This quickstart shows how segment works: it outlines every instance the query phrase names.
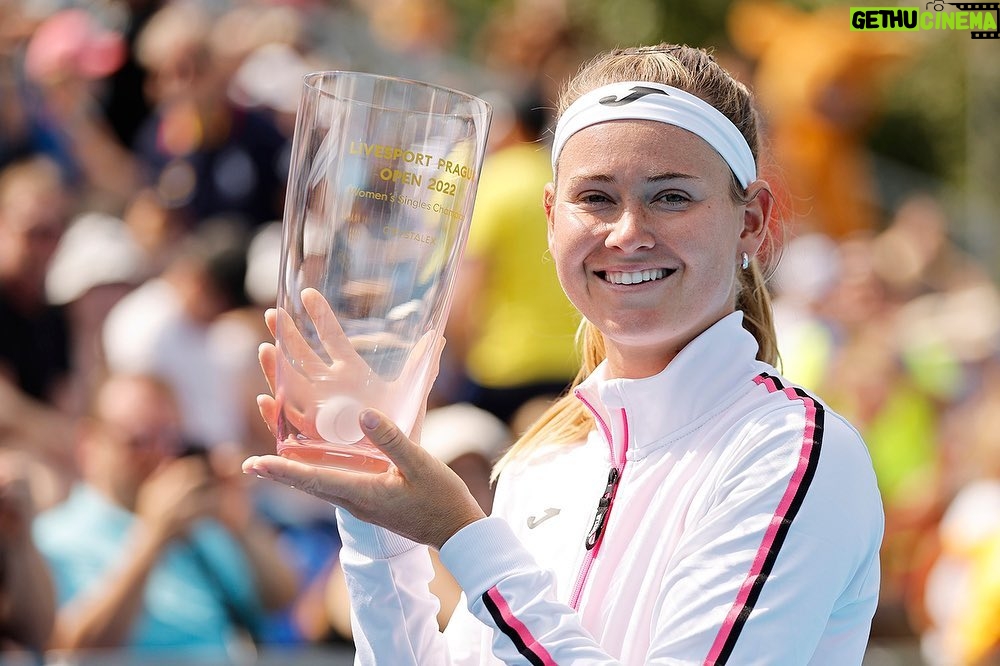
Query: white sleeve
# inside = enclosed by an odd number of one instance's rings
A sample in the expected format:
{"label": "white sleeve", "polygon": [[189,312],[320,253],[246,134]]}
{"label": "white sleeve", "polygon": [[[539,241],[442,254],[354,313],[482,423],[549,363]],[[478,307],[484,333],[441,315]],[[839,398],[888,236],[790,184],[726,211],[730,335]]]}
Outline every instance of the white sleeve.
{"label": "white sleeve", "polygon": [[352,628],[356,651],[355,663],[361,665],[391,664],[401,666],[427,664],[448,664],[447,649],[437,624],[438,600],[429,590],[428,585],[434,574],[427,548],[384,529],[360,521],[344,510],[337,508],[338,525],[343,543],[340,556],[350,599]]}
{"label": "white sleeve", "polygon": [[764,666],[801,664],[837,666],[861,663],[878,597],[882,508],[866,448],[853,430],[837,417],[826,418],[821,448],[815,445],[808,454],[804,450],[801,418],[784,414],[768,423],[766,431],[705,489],[709,500],[689,517],[690,526],[669,570],[660,581],[654,633],[646,663],[667,664],[701,662]]}
{"label": "white sleeve", "polygon": [[338,521],[343,541],[341,558],[351,602],[357,664],[434,665],[525,664],[616,664],[581,626],[574,610],[555,599],[552,574],[540,570],[502,518],[487,518],[471,524],[452,537],[441,550],[441,559],[465,591],[469,610],[492,637],[490,645],[483,645],[483,631],[474,629],[463,636],[460,627],[470,628],[469,620],[458,613],[448,628],[454,655],[437,627],[438,602],[427,587],[434,573],[426,547],[358,520],[345,511],[338,508]]}
{"label": "white sleeve", "polygon": [[441,560],[463,589],[469,612],[490,629],[493,658],[504,664],[578,664],[609,665],[619,663],[608,656],[581,624],[576,611],[556,598],[554,574],[541,569],[519,541],[507,523],[499,517],[489,517],[465,527],[445,543],[441,550]]}

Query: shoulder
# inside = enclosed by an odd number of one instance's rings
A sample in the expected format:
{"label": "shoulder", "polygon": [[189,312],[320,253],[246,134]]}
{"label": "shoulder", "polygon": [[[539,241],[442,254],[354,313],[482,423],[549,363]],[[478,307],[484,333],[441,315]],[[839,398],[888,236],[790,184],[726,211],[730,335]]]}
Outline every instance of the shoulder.
{"label": "shoulder", "polygon": [[863,529],[881,533],[883,518],[881,499],[871,458],[864,439],[855,427],[812,392],[794,384],[777,374],[762,373],[754,380],[760,390],[756,391],[754,408],[747,415],[748,446],[760,448],[763,456],[769,451],[779,451],[792,468],[791,477],[799,489],[802,501],[813,507],[812,513],[819,517],[819,522],[835,522],[844,517]]}
{"label": "shoulder", "polygon": [[860,455],[871,465],[864,440],[856,428],[841,415],[827,405],[819,395],[792,382],[776,373],[762,372],[753,379],[756,389],[750,396],[754,406],[749,417],[772,428],[787,430],[790,436],[800,438],[805,442],[821,447],[830,447]]}
{"label": "shoulder", "polygon": [[758,438],[769,438],[780,437],[788,440],[788,446],[814,450],[817,457],[843,457],[864,468],[871,468],[871,461],[865,442],[857,429],[840,414],[831,408],[814,392],[793,383],[778,373],[765,371],[758,374],[752,380],[755,387],[744,395],[744,427]]}
{"label": "shoulder", "polygon": [[32,525],[33,536],[40,551],[50,557],[58,557],[61,553],[76,557],[81,556],[85,550],[104,550],[110,548],[122,538],[131,523],[131,514],[106,502],[97,492],[85,486],[76,486],[64,502],[45,510],[35,518]]}

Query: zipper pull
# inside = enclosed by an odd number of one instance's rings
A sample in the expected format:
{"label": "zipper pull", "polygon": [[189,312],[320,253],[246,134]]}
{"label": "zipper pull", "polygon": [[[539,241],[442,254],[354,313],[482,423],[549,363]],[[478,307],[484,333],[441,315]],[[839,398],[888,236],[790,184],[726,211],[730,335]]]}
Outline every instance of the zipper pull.
{"label": "zipper pull", "polygon": [[594,548],[599,540],[606,524],[607,518],[611,505],[615,487],[621,474],[617,468],[613,467],[609,471],[608,482],[605,491],[600,500],[597,509],[594,521],[586,541],[586,548],[588,551]]}

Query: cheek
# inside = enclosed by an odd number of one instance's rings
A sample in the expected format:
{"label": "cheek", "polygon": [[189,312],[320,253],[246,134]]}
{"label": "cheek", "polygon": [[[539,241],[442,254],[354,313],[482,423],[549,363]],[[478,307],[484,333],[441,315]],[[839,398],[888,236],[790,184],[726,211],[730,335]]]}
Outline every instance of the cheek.
{"label": "cheek", "polygon": [[586,221],[578,217],[572,212],[563,207],[559,207],[548,227],[548,241],[550,250],[554,257],[558,254],[569,260],[579,261],[601,243],[598,231]]}
{"label": "cheek", "polygon": [[564,252],[560,246],[552,243],[550,243],[549,247],[556,274],[560,283],[565,291],[567,288],[570,272],[569,263]]}
{"label": "cheek", "polygon": [[553,241],[550,236],[549,250],[558,280],[563,290],[574,305],[580,307],[575,294],[582,292],[585,275],[582,259],[569,251],[570,244],[558,240]]}
{"label": "cheek", "polygon": [[549,250],[561,280],[582,272],[584,268],[584,262],[594,243],[592,239],[578,228],[570,223],[558,223],[550,229],[548,245]]}

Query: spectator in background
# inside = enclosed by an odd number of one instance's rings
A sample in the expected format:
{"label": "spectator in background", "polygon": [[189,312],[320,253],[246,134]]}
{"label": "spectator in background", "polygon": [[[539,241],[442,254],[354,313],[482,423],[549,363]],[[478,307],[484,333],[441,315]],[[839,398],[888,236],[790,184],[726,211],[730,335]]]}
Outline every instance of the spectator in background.
{"label": "spectator in background", "polygon": [[132,154],[114,133],[101,105],[106,78],[120,68],[125,58],[125,46],[120,34],[103,26],[95,14],[85,9],[71,8],[55,12],[38,26],[27,45],[24,62],[25,84],[23,91],[27,113],[38,148],[59,161],[66,177],[84,196],[92,206],[114,210],[128,200],[138,183],[136,165]]}
{"label": "spectator in background", "polygon": [[138,651],[179,650],[221,658],[246,631],[252,636],[267,609],[278,609],[289,602],[297,584],[276,546],[273,534],[254,517],[239,480],[217,474],[211,457],[186,450],[179,431],[180,415],[171,388],[153,377],[117,375],[110,377],[95,394],[93,417],[86,423],[78,446],[83,482],[76,487],[66,502],[38,516],[33,533],[55,577],[59,606],[52,647],[72,650],[125,647]]}
{"label": "spectator in background", "polygon": [[233,343],[218,325],[222,315],[247,303],[244,285],[248,237],[241,223],[230,220],[215,219],[204,223],[186,238],[161,275],[150,279],[119,301],[109,312],[103,331],[103,348],[109,369],[114,372],[155,374],[171,384],[181,406],[182,429],[185,436],[209,448],[225,445],[238,445],[245,437],[244,394],[228,360]]}
{"label": "spectator in background", "polygon": [[35,510],[29,478],[28,461],[22,453],[0,448],[0,654],[12,650],[27,650],[39,654],[45,649],[54,623],[55,599],[52,579],[46,563],[37,548],[31,534],[31,525]]}
{"label": "spectator in background", "polygon": [[836,344],[834,322],[820,313],[821,305],[834,289],[841,275],[840,258],[837,243],[827,235],[819,233],[806,233],[790,239],[782,248],[781,261],[776,268],[771,282],[776,330],[778,334],[783,373],[799,385],[814,390],[825,381]]}
{"label": "spectator in background", "polygon": [[179,211],[167,207],[154,188],[144,187],[139,189],[125,207],[122,218],[143,254],[144,265],[149,276],[155,276],[161,274],[183,245],[191,230],[187,222]]}
{"label": "spectator in background", "polygon": [[910,609],[924,623],[919,625],[923,653],[929,664],[936,666],[995,664],[1000,656],[1000,507],[1000,395],[1000,359],[994,357],[982,362],[977,389],[954,413],[948,435],[959,457],[954,466],[964,468],[963,483],[950,500],[934,533],[937,550],[928,569],[925,594],[912,600],[923,607]]}
{"label": "spectator in background", "polygon": [[500,72],[511,80],[533,81],[538,84],[542,99],[557,99],[559,82],[565,80],[587,56],[588,45],[575,25],[573,13],[566,0],[513,0],[509,2],[494,4],[476,35],[474,47],[477,58],[493,71]]}
{"label": "spectator in background", "polygon": [[49,307],[46,300],[45,283],[47,270],[66,225],[72,201],[56,165],[46,158],[34,158],[9,167],[0,176],[0,318],[4,323],[0,340],[0,367],[2,374],[33,399],[55,405],[62,384],[69,373],[68,328],[62,309]]}
{"label": "spectator in background", "polygon": [[136,40],[150,17],[164,5],[165,0],[123,0],[119,5],[125,14],[121,33],[125,48],[125,54],[121,66],[107,78],[107,93],[103,101],[103,105],[109,124],[120,142],[125,146],[133,146],[136,132],[152,111],[151,102],[144,93],[147,73],[137,60],[135,49]]}
{"label": "spectator in background", "polygon": [[552,178],[549,147],[540,140],[549,118],[541,100],[531,90],[515,98],[509,113],[510,128],[484,164],[475,209],[447,333],[449,358],[458,363],[467,375],[467,387],[455,396],[487,411],[509,424],[518,409],[532,399],[552,400],[565,390],[578,368],[573,338],[581,320],[561,289],[547,252],[547,225],[538,194]]}
{"label": "spectator in background", "polygon": [[154,113],[138,132],[134,148],[146,169],[153,188],[167,207],[181,211],[191,227],[213,216],[237,217],[250,227],[281,218],[288,156],[287,141],[269,114],[235,105],[227,98],[232,63],[220,57],[212,42],[212,25],[209,16],[192,3],[168,3],[148,20],[136,44],[137,57],[148,72],[147,91],[154,103]]}
{"label": "spectator in background", "polygon": [[24,102],[22,91],[23,75],[20,61],[22,44],[28,37],[33,26],[26,16],[20,3],[6,2],[0,4],[0,169],[12,162],[21,159],[32,152],[34,148],[30,134],[30,122]]}
{"label": "spectator in background", "polygon": [[106,365],[101,342],[101,334],[107,315],[117,302],[147,278],[148,262],[125,222],[115,216],[92,212],[76,217],[61,238],[46,276],[46,294],[50,303],[65,308],[71,330],[73,377],[69,411],[76,416],[83,415],[90,394],[103,377]]}
{"label": "spectator in background", "polygon": [[0,174],[0,337],[0,444],[25,450],[58,470],[58,475],[68,479],[74,474],[69,444],[73,426],[66,410],[70,370],[70,331],[65,309],[46,302],[45,283],[48,267],[64,229],[73,201],[56,164],[47,158],[38,157],[8,165]]}

